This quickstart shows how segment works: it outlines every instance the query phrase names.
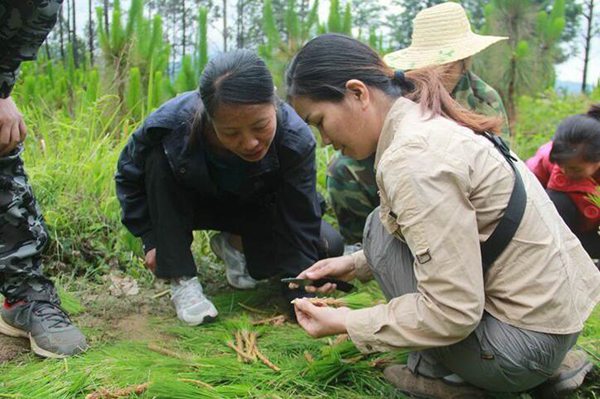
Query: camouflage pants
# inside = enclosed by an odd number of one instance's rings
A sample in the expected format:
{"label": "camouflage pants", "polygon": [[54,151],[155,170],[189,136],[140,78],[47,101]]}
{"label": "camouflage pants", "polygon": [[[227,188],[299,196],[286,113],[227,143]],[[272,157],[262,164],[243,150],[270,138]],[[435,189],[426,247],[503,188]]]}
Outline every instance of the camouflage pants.
{"label": "camouflage pants", "polygon": [[350,244],[362,242],[364,226],[367,216],[380,204],[375,177],[374,166],[374,155],[364,160],[358,161],[338,153],[333,159],[328,168],[327,181],[327,187],[334,211],[338,220],[340,231],[346,243]]}
{"label": "camouflage pants", "polygon": [[11,304],[20,300],[46,300],[59,304],[54,286],[50,280],[43,276],[41,268],[41,253],[48,240],[48,235],[38,206],[33,195],[32,188],[28,183],[20,154],[23,148],[19,148],[9,155],[0,159],[0,292]]}

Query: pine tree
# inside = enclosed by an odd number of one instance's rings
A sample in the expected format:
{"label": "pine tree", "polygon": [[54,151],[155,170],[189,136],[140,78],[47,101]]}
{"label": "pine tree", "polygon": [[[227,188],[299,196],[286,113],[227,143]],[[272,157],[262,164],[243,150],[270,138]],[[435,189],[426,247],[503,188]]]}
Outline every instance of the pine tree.
{"label": "pine tree", "polygon": [[352,33],[352,12],[350,3],[346,3],[342,24],[341,31],[345,34],[350,36]]}
{"label": "pine tree", "polygon": [[588,70],[592,40],[592,38],[600,33],[600,24],[598,21],[599,17],[596,15],[597,9],[596,10],[597,5],[594,0],[584,0],[583,16],[585,24],[585,32],[583,37],[584,41],[584,60],[582,80],[581,92],[585,94],[587,86]]}
{"label": "pine tree", "polygon": [[516,118],[516,100],[519,95],[535,93],[553,86],[555,77],[553,68],[560,39],[565,24],[563,0],[556,0],[550,10],[542,9],[532,0],[493,0],[485,7],[486,23],[482,29],[483,33],[508,36],[509,40],[495,45],[483,55],[476,57],[475,69],[478,74],[499,91],[505,103],[512,132]]}
{"label": "pine tree", "polygon": [[327,28],[329,32],[342,32],[342,24],[341,17],[339,0],[330,0],[330,4],[329,13],[327,24]]}

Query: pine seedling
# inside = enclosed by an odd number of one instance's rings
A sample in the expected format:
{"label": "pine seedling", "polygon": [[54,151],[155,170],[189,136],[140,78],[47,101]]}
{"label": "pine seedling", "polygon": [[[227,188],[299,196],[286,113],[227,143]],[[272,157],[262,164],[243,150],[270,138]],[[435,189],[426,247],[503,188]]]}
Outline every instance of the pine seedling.
{"label": "pine seedling", "polygon": [[[347,307],[351,309],[360,309],[372,306],[376,304],[376,302],[370,294],[365,292],[364,292],[347,295],[339,298],[324,297],[322,298],[303,298],[318,306],[343,307]],[[295,299],[292,303],[295,303]]]}
{"label": "pine seedling", "polygon": [[600,186],[597,186],[596,189],[595,193],[592,193],[587,195],[587,199],[592,203],[598,207],[600,207]]}

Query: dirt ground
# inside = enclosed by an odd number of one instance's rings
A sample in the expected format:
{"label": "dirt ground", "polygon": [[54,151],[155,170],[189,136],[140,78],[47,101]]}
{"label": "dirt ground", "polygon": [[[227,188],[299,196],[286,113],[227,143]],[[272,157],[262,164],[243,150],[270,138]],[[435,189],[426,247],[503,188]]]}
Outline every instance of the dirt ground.
{"label": "dirt ground", "polygon": [[20,355],[29,351],[29,340],[22,338],[16,338],[0,335],[0,364],[7,362],[14,359]]}
{"label": "dirt ground", "polygon": [[[130,340],[152,340],[165,338],[155,336],[157,330],[152,328],[150,318],[158,316],[167,319],[172,318],[176,322],[176,316],[168,295],[156,300],[152,298],[156,293],[165,288],[161,284],[151,288],[140,288],[140,292],[133,296],[113,297],[108,290],[109,283],[98,285],[91,285],[83,282],[79,284],[77,298],[85,308],[82,313],[70,316],[75,324],[85,332],[88,343],[93,346],[103,343],[125,339]],[[0,364],[4,363],[25,355],[29,352],[29,341],[25,339],[8,337],[0,334]]]}

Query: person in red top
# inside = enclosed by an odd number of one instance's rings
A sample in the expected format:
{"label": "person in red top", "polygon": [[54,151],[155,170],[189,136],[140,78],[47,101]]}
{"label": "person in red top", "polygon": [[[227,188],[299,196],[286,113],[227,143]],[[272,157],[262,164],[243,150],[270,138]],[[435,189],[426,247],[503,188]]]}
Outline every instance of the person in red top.
{"label": "person in red top", "polygon": [[563,219],[580,240],[586,250],[592,258],[600,259],[600,207],[590,200],[591,195],[600,196],[600,104],[592,105],[586,114],[574,115],[563,120],[560,124],[552,141],[541,146],[534,157],[530,158],[527,162],[528,167],[534,173],[545,188]]}

